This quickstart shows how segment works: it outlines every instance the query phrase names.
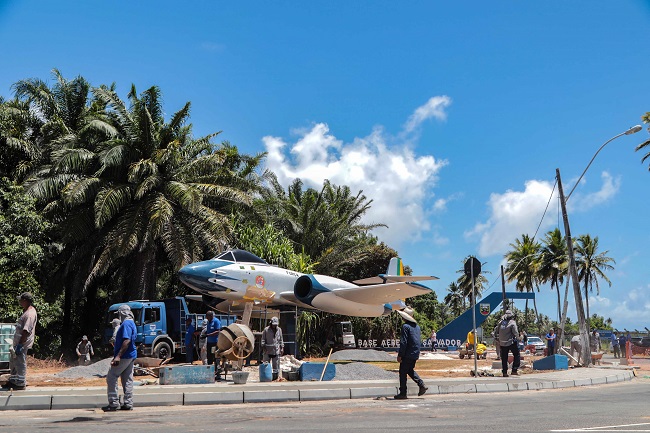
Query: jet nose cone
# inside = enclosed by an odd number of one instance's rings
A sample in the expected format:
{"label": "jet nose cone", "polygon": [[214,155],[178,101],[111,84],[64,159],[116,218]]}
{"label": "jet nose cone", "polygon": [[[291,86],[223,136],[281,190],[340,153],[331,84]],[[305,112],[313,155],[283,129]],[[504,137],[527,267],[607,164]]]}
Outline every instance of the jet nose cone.
{"label": "jet nose cone", "polygon": [[184,266],[179,270],[179,278],[181,282],[192,288],[199,288],[199,286],[205,284],[210,276],[210,265],[206,262],[198,262],[200,263],[195,263]]}

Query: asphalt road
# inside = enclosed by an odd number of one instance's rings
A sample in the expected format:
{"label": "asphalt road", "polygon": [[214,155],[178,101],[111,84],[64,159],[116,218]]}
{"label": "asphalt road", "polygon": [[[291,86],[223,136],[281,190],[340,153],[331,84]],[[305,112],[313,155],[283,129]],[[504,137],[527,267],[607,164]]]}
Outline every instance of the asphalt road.
{"label": "asphalt road", "polygon": [[114,432],[213,432],[228,431],[257,432],[393,432],[413,431],[422,432],[437,431],[450,432],[538,432],[561,431],[618,432],[650,432],[650,379],[637,378],[633,381],[618,384],[553,390],[459,395],[435,395],[401,401],[389,399],[315,402],[137,408],[133,411],[104,414],[101,410],[77,410],[2,412],[0,416],[0,432],[29,432],[40,431],[57,432],[84,431],[93,433]]}

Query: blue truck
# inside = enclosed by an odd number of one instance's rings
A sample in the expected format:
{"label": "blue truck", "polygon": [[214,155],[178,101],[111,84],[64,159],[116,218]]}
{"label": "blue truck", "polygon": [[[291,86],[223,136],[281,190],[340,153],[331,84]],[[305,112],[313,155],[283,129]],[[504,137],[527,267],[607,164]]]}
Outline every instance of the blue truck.
{"label": "blue truck", "polygon": [[[186,331],[186,321],[188,317],[192,318],[198,331],[201,331],[201,323],[205,316],[204,314],[193,314],[189,312],[185,298],[181,297],[177,297],[158,301],[138,300],[114,304],[109,307],[106,321],[108,325],[104,333],[104,343],[108,344],[113,332],[110,322],[115,318],[118,308],[124,304],[129,305],[134,315],[137,330],[136,345],[138,352],[138,356],[166,359],[175,356],[180,356],[186,353],[184,338]],[[236,316],[220,315],[215,315],[221,322],[223,327],[236,322]]]}

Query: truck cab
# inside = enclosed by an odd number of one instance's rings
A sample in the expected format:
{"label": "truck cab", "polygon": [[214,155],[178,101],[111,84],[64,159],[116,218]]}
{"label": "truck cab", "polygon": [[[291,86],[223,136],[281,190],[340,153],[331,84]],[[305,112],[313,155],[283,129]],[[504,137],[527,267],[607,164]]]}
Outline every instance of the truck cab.
{"label": "truck cab", "polygon": [[[184,297],[176,297],[159,301],[137,300],[114,304],[109,307],[106,323],[108,324],[104,334],[104,342],[108,344],[113,332],[110,322],[116,316],[118,308],[124,304],[128,304],[133,313],[137,331],[135,344],[138,351],[138,356],[153,357],[164,359],[177,355],[184,355],[186,351],[184,340],[186,330],[186,320],[189,316],[194,321],[196,329],[200,329],[200,322],[204,319],[204,314],[190,314]],[[217,316],[221,321],[224,327],[236,321],[236,316]]]}

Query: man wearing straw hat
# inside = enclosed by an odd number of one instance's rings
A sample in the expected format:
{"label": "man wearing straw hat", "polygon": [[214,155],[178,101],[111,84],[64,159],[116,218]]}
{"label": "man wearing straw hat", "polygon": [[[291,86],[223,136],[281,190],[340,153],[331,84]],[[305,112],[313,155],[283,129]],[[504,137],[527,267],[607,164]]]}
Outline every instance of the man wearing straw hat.
{"label": "man wearing straw hat", "polygon": [[400,384],[399,394],[394,396],[395,399],[407,399],[407,374],[418,385],[419,389],[418,396],[424,395],[428,389],[422,380],[414,369],[416,363],[419,358],[421,342],[421,329],[413,317],[414,311],[411,307],[406,307],[402,310],[396,311],[406,322],[402,325],[400,339],[400,348],[398,353],[397,360],[400,364],[399,372]]}

